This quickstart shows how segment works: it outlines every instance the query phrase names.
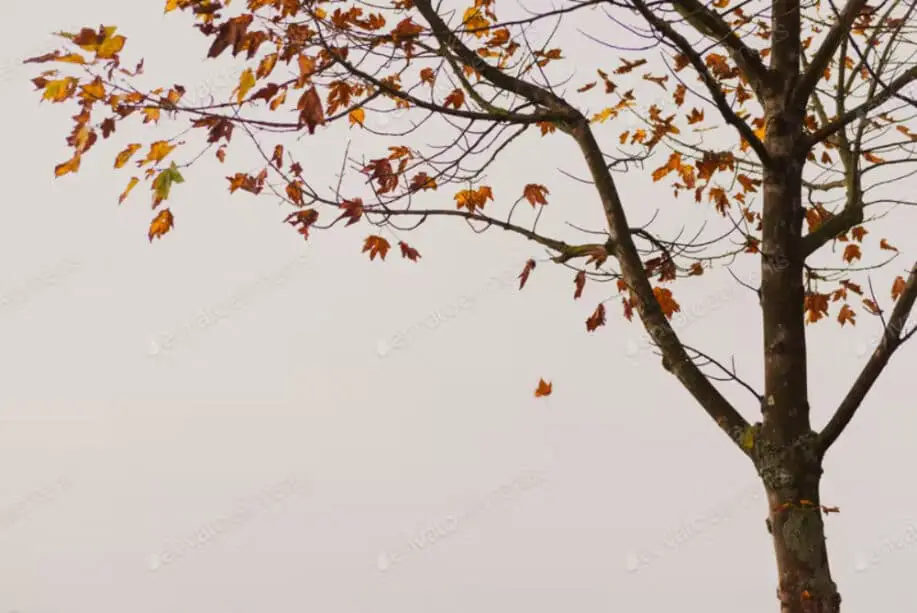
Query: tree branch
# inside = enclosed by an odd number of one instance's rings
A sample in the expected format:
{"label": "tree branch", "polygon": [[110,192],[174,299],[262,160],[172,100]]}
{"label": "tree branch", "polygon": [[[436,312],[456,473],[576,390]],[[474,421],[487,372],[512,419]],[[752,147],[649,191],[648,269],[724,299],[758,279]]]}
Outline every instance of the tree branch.
{"label": "tree branch", "polygon": [[721,115],[727,123],[734,126],[739,133],[755,152],[763,165],[769,165],[770,157],[764,145],[748,124],[736,115],[721,88],[705,64],[701,56],[684,37],[677,32],[666,22],[654,14],[643,0],[632,0],[634,5],[644,18],[648,22],[666,38],[670,40],[689,60],[704,82],[716,105]]}
{"label": "tree branch", "polygon": [[822,77],[831,60],[841,43],[848,34],[855,19],[866,4],[866,0],[849,0],[845,6],[814,56],[810,65],[801,77],[792,93],[793,108],[804,108],[809,97]]}
{"label": "tree branch", "polygon": [[908,318],[917,298],[917,263],[915,263],[906,282],[904,290],[900,296],[884,329],[882,339],[829,422],[818,436],[817,449],[822,456],[838,438],[852,419],[867,394],[884,369],[894,353],[911,335],[902,336]]}
{"label": "tree branch", "polygon": [[745,76],[760,101],[764,99],[764,91],[769,79],[769,72],[760,59],[760,55],[756,50],[745,45],[732,29],[721,16],[709,9],[698,0],[671,0],[679,13],[683,15],[699,33],[704,34],[708,32],[716,37],[726,48],[732,60]]}
{"label": "tree branch", "polygon": [[614,255],[620,264],[622,277],[637,298],[637,309],[646,330],[659,349],[670,370],[707,413],[747,456],[748,452],[741,445],[742,434],[750,427],[748,423],[713,385],[690,358],[662,310],[656,297],[628,228],[625,211],[612,176],[607,168],[600,148],[586,118],[582,117],[571,132],[581,149],[603,205],[614,251]]}
{"label": "tree branch", "polygon": [[909,84],[917,79],[917,66],[914,66],[900,76],[889,83],[888,87],[857,107],[846,112],[829,124],[821,127],[801,142],[806,151],[831,136],[857,119],[865,117],[868,112],[877,108],[889,100],[899,91]]}

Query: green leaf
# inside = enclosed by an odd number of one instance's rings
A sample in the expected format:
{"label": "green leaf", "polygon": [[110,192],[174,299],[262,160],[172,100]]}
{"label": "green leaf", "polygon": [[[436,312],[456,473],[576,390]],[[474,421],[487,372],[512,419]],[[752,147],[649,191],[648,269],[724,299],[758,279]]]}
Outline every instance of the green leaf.
{"label": "green leaf", "polygon": [[159,175],[155,178],[152,184],[152,188],[154,191],[154,207],[169,197],[172,184],[183,183],[184,179],[173,161],[170,167],[161,171]]}

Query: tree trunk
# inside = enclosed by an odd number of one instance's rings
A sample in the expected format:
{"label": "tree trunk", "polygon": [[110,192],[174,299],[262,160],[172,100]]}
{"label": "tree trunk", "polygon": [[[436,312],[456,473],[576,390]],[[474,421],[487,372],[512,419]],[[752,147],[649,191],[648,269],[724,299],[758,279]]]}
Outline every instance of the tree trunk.
{"label": "tree trunk", "polygon": [[830,572],[819,494],[819,487],[822,470],[820,460],[815,452],[814,437],[809,436],[790,448],[775,449],[762,453],[757,460],[767,493],[769,508],[768,528],[772,533],[777,563],[778,579],[777,597],[780,602],[780,613],[839,613],[841,598]]}

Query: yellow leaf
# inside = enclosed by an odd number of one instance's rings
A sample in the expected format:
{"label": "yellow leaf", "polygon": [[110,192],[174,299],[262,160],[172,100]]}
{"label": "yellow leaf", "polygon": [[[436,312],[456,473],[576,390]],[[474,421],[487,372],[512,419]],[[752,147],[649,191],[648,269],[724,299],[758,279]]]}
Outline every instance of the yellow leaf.
{"label": "yellow leaf", "polygon": [[96,53],[96,57],[100,59],[112,59],[117,53],[121,51],[126,41],[125,37],[120,35],[110,37],[106,34],[106,38],[99,47]]}
{"label": "yellow leaf", "polygon": [[161,112],[159,107],[147,107],[141,110],[144,116],[143,123],[158,123],[160,116]]}
{"label": "yellow leaf", "polygon": [[176,146],[168,143],[168,141],[157,141],[151,144],[150,150],[145,160],[138,163],[138,166],[142,166],[148,163],[162,161]]}
{"label": "yellow leaf", "polygon": [[129,144],[125,149],[118,153],[113,167],[116,169],[123,167],[141,146],[138,142],[134,144]]}
{"label": "yellow leaf", "polygon": [[240,78],[239,85],[236,90],[237,92],[237,102],[241,104],[246,95],[256,83],[255,77],[250,67],[243,72]]}
{"label": "yellow leaf", "polygon": [[103,84],[101,78],[97,77],[91,83],[81,86],[81,97],[85,100],[102,100],[105,96],[105,89]]}
{"label": "yellow leaf", "polygon": [[127,197],[130,192],[133,188],[139,181],[138,177],[132,177],[129,182],[127,186],[120,196],[119,199],[119,204],[123,203],[123,202]]}
{"label": "yellow leaf", "polygon": [[78,82],[77,78],[67,77],[62,79],[54,80],[47,82],[44,89],[43,100],[50,100],[55,103],[62,102],[71,96],[76,89]]}
{"label": "yellow leaf", "polygon": [[79,170],[81,154],[76,153],[73,158],[63,163],[59,164],[55,167],[55,176],[58,177],[68,173],[75,173]]}
{"label": "yellow leaf", "polygon": [[257,78],[265,78],[272,72],[278,59],[278,53],[271,53],[263,58],[260,62],[255,73]]}
{"label": "yellow leaf", "polygon": [[150,225],[148,236],[150,243],[156,237],[160,238],[174,227],[174,217],[168,208],[161,210],[153,220]]}
{"label": "yellow leaf", "polygon": [[349,113],[349,120],[351,125],[358,124],[362,127],[364,126],[365,112],[363,108],[356,108]]}

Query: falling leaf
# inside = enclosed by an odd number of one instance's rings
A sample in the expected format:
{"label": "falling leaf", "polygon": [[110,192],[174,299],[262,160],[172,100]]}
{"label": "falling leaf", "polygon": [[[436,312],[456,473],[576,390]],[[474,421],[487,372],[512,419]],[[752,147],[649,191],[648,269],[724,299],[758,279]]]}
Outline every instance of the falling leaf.
{"label": "falling leaf", "polygon": [[538,384],[534,393],[535,397],[544,397],[548,396],[552,394],[552,382],[546,382],[542,377],[538,383]]}
{"label": "falling leaf", "polygon": [[174,218],[168,207],[159,212],[150,225],[148,236],[150,243],[156,237],[160,238],[174,227]]}
{"label": "falling leaf", "polygon": [[529,259],[525,264],[523,270],[518,277],[520,281],[519,289],[522,290],[527,281],[531,272],[535,269],[536,263],[533,259]]}

